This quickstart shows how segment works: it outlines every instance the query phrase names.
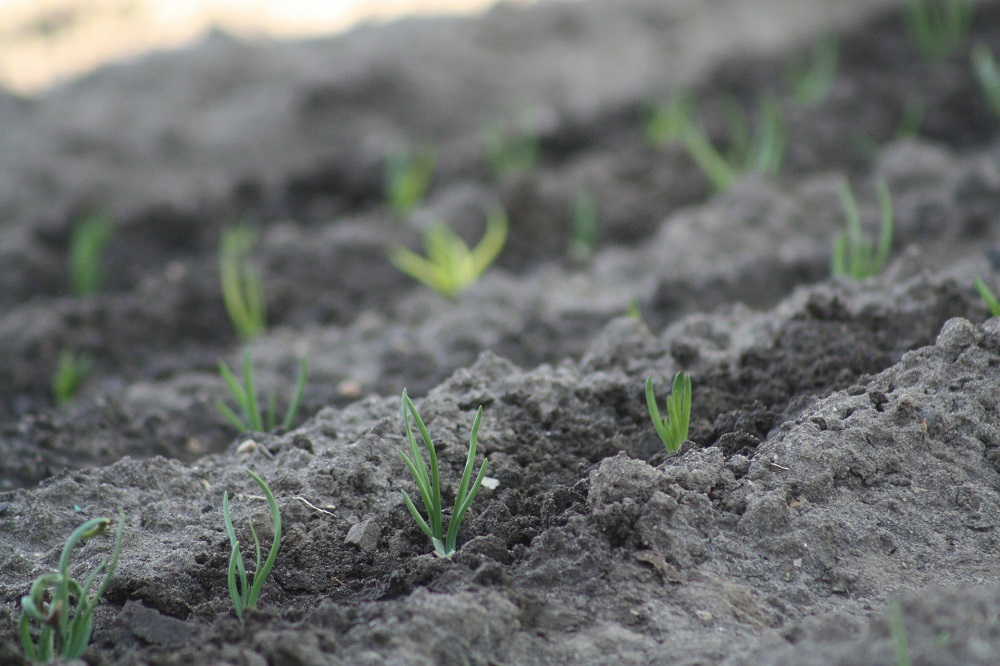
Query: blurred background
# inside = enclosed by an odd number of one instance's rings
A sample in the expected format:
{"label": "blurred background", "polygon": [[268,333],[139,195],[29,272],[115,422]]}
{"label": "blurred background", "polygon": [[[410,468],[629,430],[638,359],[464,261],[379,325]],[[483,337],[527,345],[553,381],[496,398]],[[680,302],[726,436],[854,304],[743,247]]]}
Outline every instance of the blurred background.
{"label": "blurred background", "polygon": [[[160,48],[174,47],[195,39],[208,30],[217,29],[245,37],[276,38],[306,37],[341,32],[361,22],[391,20],[405,15],[474,13],[488,8],[495,0],[19,0],[0,0],[0,84],[21,94],[36,93],[58,82],[87,71],[105,62]],[[528,4],[534,0],[505,0],[514,4]]]}

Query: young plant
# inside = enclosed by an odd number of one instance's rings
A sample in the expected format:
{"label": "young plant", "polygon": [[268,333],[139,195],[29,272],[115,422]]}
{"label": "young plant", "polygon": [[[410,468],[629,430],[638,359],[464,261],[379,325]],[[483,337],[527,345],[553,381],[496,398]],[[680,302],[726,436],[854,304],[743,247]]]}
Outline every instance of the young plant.
{"label": "young plant", "polygon": [[397,216],[404,217],[412,211],[423,199],[432,179],[436,160],[436,153],[429,148],[412,153],[406,148],[392,153],[387,157],[384,176],[384,193],[387,201]]}
{"label": "young plant", "polygon": [[568,255],[573,261],[581,262],[590,258],[596,250],[597,241],[598,211],[596,200],[588,193],[582,192],[573,200],[572,237],[567,250]]}
{"label": "young plant", "polygon": [[68,350],[62,350],[59,356],[57,369],[52,382],[52,393],[56,406],[62,406],[69,402],[77,392],[94,366],[92,359],[84,354],[75,354]]}
{"label": "young plant", "polygon": [[113,231],[114,225],[110,216],[104,213],[96,213],[88,216],[75,225],[71,235],[69,248],[71,285],[73,293],[79,296],[86,296],[96,293],[102,285],[105,277],[103,262],[105,252]]}
{"label": "young plant", "polygon": [[661,148],[678,139],[693,125],[694,109],[694,99],[688,92],[676,97],[668,103],[661,103],[654,106],[648,115],[644,123],[644,133],[647,141],[653,148]]}
{"label": "young plant", "polygon": [[905,626],[902,608],[898,599],[894,599],[889,604],[888,610],[891,640],[893,644],[893,648],[896,666],[912,666],[912,662],[910,654],[908,637]]}
{"label": "young plant", "polygon": [[397,246],[390,251],[389,259],[398,269],[447,297],[453,297],[476,282],[480,276],[495,260],[507,241],[508,225],[506,215],[501,208],[495,207],[488,212],[485,233],[480,243],[470,250],[464,241],[443,223],[437,223],[430,226],[422,234],[427,256],[422,256],[402,246]]}
{"label": "young plant", "polygon": [[653,381],[652,377],[647,378],[645,389],[647,406],[655,429],[668,453],[676,453],[688,437],[691,406],[691,381],[689,375],[682,371],[675,375],[671,392],[666,399],[667,417],[662,417],[656,403]]}
{"label": "young plant", "polygon": [[[263,414],[257,400],[249,347],[244,349],[242,363],[242,386],[225,362],[219,362],[219,373],[229,389],[240,411],[239,415],[221,400],[217,402],[217,409],[239,432],[268,432],[273,430],[279,425],[276,419],[276,399],[273,392],[268,396],[266,410]],[[298,411],[304,391],[308,373],[308,360],[303,356],[300,364],[296,388],[280,426],[285,429],[290,428]]]}
{"label": "young plant", "polygon": [[280,548],[281,532],[281,515],[276,501],[272,492],[266,483],[258,474],[248,469],[247,471],[262,489],[271,512],[273,531],[273,542],[267,558],[262,565],[260,543],[252,521],[248,521],[250,532],[254,541],[256,554],[256,562],[253,575],[253,582],[248,587],[248,578],[239,543],[232,523],[228,498],[228,493],[224,492],[223,509],[225,528],[231,544],[231,552],[227,575],[228,585],[235,612],[242,624],[246,610],[256,609],[263,586],[274,564]]}
{"label": "young plant", "polygon": [[[416,408],[404,389],[401,408],[410,454],[399,451],[416,483],[428,518],[424,520],[406,491],[402,491],[404,501],[410,513],[420,528],[431,540],[436,554],[442,557],[450,557],[456,552],[456,542],[460,526],[466,512],[479,490],[485,476],[488,460],[484,459],[475,480],[471,482],[477,446],[477,437],[483,409],[479,407],[473,425],[465,467],[457,493],[453,510],[445,535],[442,514],[442,502],[438,462],[434,445]],[[411,428],[409,414],[416,423],[429,457],[430,469],[429,473]]]}
{"label": "young plant", "polygon": [[[63,548],[56,573],[43,574],[34,581],[27,596],[21,598],[22,613],[18,625],[19,637],[27,659],[36,663],[50,663],[59,658],[68,660],[80,658],[89,643],[93,625],[92,611],[107,589],[114,574],[120,553],[125,525],[124,513],[120,512],[111,559],[103,559],[82,584],[69,575],[69,561],[72,550],[80,540],[92,538],[106,531],[111,521],[106,517],[93,518],[85,522],[72,533]],[[97,590],[92,590],[97,578],[103,570],[104,576]],[[32,621],[41,626],[37,636],[32,633]]]}
{"label": "young plant", "polygon": [[911,40],[917,47],[922,57],[929,61],[936,61],[948,57],[958,49],[967,38],[971,21],[971,6],[968,0],[906,0],[903,9],[903,19]]}
{"label": "young plant", "polygon": [[971,57],[974,73],[981,89],[991,109],[996,115],[1000,116],[1000,71],[992,51],[984,45],[980,44],[973,49]]}
{"label": "young plant", "polygon": [[514,131],[509,131],[500,123],[488,127],[483,133],[488,161],[493,172],[497,176],[510,172],[530,172],[536,169],[540,160],[540,144],[538,134],[527,119],[521,119]]}
{"label": "young plant", "polygon": [[[771,178],[779,173],[784,154],[786,140],[784,120],[777,102],[771,98],[765,98],[759,103],[756,122],[752,129],[746,115],[735,101],[727,102],[723,108],[728,120],[729,138],[729,149],[725,154],[714,146],[705,132],[694,123],[689,105],[682,97],[672,105],[666,107],[661,120],[657,121],[658,137],[675,137],[681,141],[690,156],[718,191],[725,191],[740,174],[751,171]],[[651,135],[652,121],[647,127],[647,136]]]}
{"label": "young plant", "polygon": [[981,278],[976,277],[974,281],[975,286],[978,292],[992,316],[1000,316],[1000,301],[997,297]]}
{"label": "young plant", "polygon": [[841,191],[841,199],[845,214],[846,231],[839,233],[834,243],[831,259],[831,268],[834,276],[847,276],[859,280],[876,275],[880,271],[888,256],[891,246],[893,234],[893,214],[891,198],[886,181],[880,180],[876,186],[880,212],[880,227],[877,246],[873,246],[862,234],[861,222],[855,198],[849,184],[845,181]]}
{"label": "young plant", "polygon": [[224,305],[238,337],[245,341],[251,340],[266,330],[266,305],[260,280],[250,260],[250,252],[256,240],[255,232],[245,227],[238,227],[223,233],[220,244],[219,267]]}
{"label": "young plant", "polygon": [[793,98],[801,104],[811,106],[819,104],[827,98],[835,82],[839,56],[839,43],[836,35],[829,35],[818,40],[814,45],[808,58],[804,61],[793,62],[788,69],[788,81]]}

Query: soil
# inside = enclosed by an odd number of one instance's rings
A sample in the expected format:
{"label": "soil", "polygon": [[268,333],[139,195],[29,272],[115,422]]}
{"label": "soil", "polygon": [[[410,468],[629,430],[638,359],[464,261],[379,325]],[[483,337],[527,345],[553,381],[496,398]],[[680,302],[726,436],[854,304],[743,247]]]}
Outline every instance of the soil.
{"label": "soil", "polygon": [[[217,33],[192,47],[109,66],[32,98],[0,93],[0,350],[0,663],[24,664],[15,626],[32,579],[54,568],[67,535],[88,517],[125,513],[124,549],[83,658],[89,664],[904,664],[995,664],[1000,658],[1000,328],[971,285],[976,275],[1000,287],[1000,127],[968,67],[970,46],[983,42],[1000,53],[1000,2],[977,3],[967,44],[950,57],[930,63],[918,55],[891,0],[580,1],[497,6],[480,17],[409,19],[305,42],[253,42]],[[217,268],[219,235],[240,221],[260,231],[253,258],[265,285],[270,329],[250,345],[261,391],[291,392],[299,357],[308,356],[311,370],[300,416],[290,430],[237,435],[215,408],[227,395],[216,365],[238,362],[242,349],[222,306]],[[642,128],[652,105],[688,90],[709,133],[722,143],[727,98],[752,111],[761,95],[774,95],[787,121],[788,150],[778,177],[744,176],[719,193],[679,145],[652,146]],[[438,558],[402,502],[416,490],[398,452],[405,444],[399,404],[404,387],[415,400],[440,453],[445,506],[454,501],[476,408],[485,409],[478,440],[489,478],[464,518],[454,558]],[[509,214],[511,238],[495,266],[456,299],[442,297],[396,270],[385,257],[398,243],[418,248],[421,228],[439,219],[473,242],[495,201]],[[247,467],[270,483],[282,515],[281,549],[257,609],[238,622],[225,584],[230,548],[222,517],[222,493],[228,492],[245,553],[251,517],[264,544],[271,543],[270,515]],[[896,213],[893,250],[884,271],[863,281],[829,276],[832,241],[843,226],[840,184],[852,182],[868,233],[875,230],[877,179],[888,183]],[[115,220],[103,290],[86,298],[70,294],[67,254],[72,223],[98,209]],[[409,215],[395,215],[382,197],[385,156],[403,144],[435,147],[439,163],[425,201]],[[668,456],[650,424],[642,387],[651,375],[660,391],[683,368],[694,386],[690,441]],[[840,39],[840,67],[828,98],[810,106],[789,95],[788,66],[828,33]],[[494,174],[482,130],[494,123],[537,133],[540,158],[534,168]],[[56,407],[49,389],[61,351],[89,354],[94,368],[70,403]],[[573,202],[585,192],[598,204],[597,248],[584,258],[571,252]],[[72,570],[82,578],[111,548],[106,535],[76,547]],[[904,127],[917,107],[920,127]]]}

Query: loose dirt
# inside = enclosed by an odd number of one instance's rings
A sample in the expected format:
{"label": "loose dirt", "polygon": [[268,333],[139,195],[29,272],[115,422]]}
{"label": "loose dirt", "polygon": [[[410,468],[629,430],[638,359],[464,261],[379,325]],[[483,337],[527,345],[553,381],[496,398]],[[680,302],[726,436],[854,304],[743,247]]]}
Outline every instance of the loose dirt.
{"label": "loose dirt", "polygon": [[[1000,392],[1000,318],[991,318],[971,283],[976,275],[999,288],[1000,127],[971,74],[968,51],[981,42],[1000,52],[1000,3],[977,3],[968,42],[942,62],[922,60],[906,34],[895,1],[579,1],[497,6],[479,17],[407,19],[301,42],[261,42],[217,33],[190,47],[109,66],[30,98],[0,93],[0,451],[0,663],[22,664],[15,623],[32,579],[54,568],[65,537],[88,517],[126,512],[127,528],[118,572],[95,614],[93,640],[83,659],[90,664],[899,664],[904,642],[914,664],[995,664],[1000,656]],[[291,430],[238,436],[215,409],[227,396],[217,362],[237,363],[242,350],[222,306],[216,258],[220,233],[242,221],[260,232],[253,256],[266,290],[270,330],[250,345],[261,390],[289,394],[301,355],[310,359],[310,377],[298,422]],[[679,145],[653,146],[642,129],[652,106],[686,91],[712,139],[724,143],[728,103],[752,112],[770,94],[786,117],[787,153],[778,177],[744,176],[719,193]],[[464,520],[455,557],[440,559],[406,510],[400,491],[417,494],[398,451],[405,446],[399,399],[404,387],[415,400],[440,453],[446,506],[454,499],[476,408],[485,409],[478,444],[490,477]],[[386,258],[397,243],[419,248],[420,230],[441,219],[471,242],[481,236],[486,208],[499,202],[510,217],[510,241],[494,267],[456,299],[443,298],[397,271]],[[258,609],[239,624],[225,583],[230,551],[220,503],[228,490],[245,554],[251,517],[264,544],[271,543],[270,514],[246,467],[267,479],[282,511],[282,547]],[[875,233],[877,179],[893,193],[895,236],[889,263],[876,277],[830,278],[830,247],[843,226],[840,187],[852,183],[868,233]],[[67,255],[72,223],[98,209],[115,219],[104,288],[92,297],[70,295]],[[439,161],[425,201],[408,216],[394,215],[382,195],[386,157],[403,146],[433,146]],[[690,440],[667,456],[650,423],[642,388],[650,375],[662,389],[683,368],[694,385]],[[811,106],[791,98],[787,71],[820,37],[834,34],[841,60],[829,97]],[[495,174],[483,132],[496,125],[537,135],[539,161],[532,169]],[[73,401],[56,408],[49,387],[63,349],[88,354],[95,365]],[[596,245],[588,255],[572,251],[574,202],[584,193],[598,205]],[[108,551],[111,538],[99,536],[74,551],[74,572],[82,575]]]}

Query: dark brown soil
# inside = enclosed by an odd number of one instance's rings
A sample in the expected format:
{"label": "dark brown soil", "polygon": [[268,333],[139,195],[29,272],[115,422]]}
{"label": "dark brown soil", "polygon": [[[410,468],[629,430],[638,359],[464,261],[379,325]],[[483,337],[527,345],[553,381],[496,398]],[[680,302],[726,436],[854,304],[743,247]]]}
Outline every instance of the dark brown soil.
{"label": "dark brown soil", "polygon": [[[979,3],[967,44],[941,63],[920,59],[892,2],[582,0],[498,7],[480,18],[410,20],[301,43],[245,43],[220,34],[193,48],[106,68],[33,99],[1,95],[0,230],[0,663],[21,663],[16,621],[32,579],[53,568],[67,535],[88,516],[126,514],[127,529],[118,572],[97,612],[87,664],[900,664],[904,640],[915,664],[993,664],[999,661],[1000,318],[991,318],[971,283],[978,275],[997,288],[1000,203],[1000,126],[970,73],[969,49],[982,42],[1000,53],[1000,3]],[[254,259],[265,284],[270,330],[251,344],[261,389],[290,392],[300,355],[311,361],[301,417],[290,431],[237,436],[214,406],[227,395],[216,364],[237,361],[242,350],[221,303],[217,261],[219,234],[241,220],[260,230]],[[751,112],[762,95],[774,95],[787,121],[788,153],[777,178],[747,175],[719,194],[679,145],[651,146],[642,125],[653,103],[691,90],[698,116],[716,141],[723,143],[727,98]],[[475,410],[485,408],[478,442],[490,477],[463,523],[456,556],[440,559],[408,513],[400,492],[416,490],[397,451],[405,445],[398,399],[404,387],[415,400],[441,455],[446,505],[454,500]],[[456,299],[443,298],[397,271],[385,257],[395,244],[419,245],[419,230],[437,218],[474,241],[492,202],[508,211],[511,239],[495,266]],[[230,547],[221,516],[222,493],[228,490],[240,535],[249,516],[270,544],[269,514],[245,468],[267,478],[282,511],[282,548],[257,610],[241,625],[232,612],[226,578]],[[861,281],[830,277],[830,249],[844,222],[838,192],[845,177],[853,184],[869,232],[876,217],[875,182],[881,176],[892,190],[896,232],[890,262],[878,276]],[[91,297],[70,295],[67,256],[71,224],[93,209],[109,211],[115,221],[104,289]],[[437,148],[438,168],[424,204],[402,220],[392,213],[381,194],[385,155],[402,141]],[[666,454],[650,423],[642,388],[648,375],[662,389],[683,368],[694,384],[690,439],[676,456]],[[815,106],[796,102],[788,93],[787,66],[825,33],[840,39],[840,66],[830,96]],[[534,169],[497,175],[489,167],[482,129],[496,121],[537,131],[541,158]],[[63,349],[89,354],[95,366],[75,399],[57,408],[49,387]],[[588,192],[600,210],[596,251],[586,259],[570,256],[573,203]],[[103,536],[74,551],[80,574],[109,549]],[[904,116],[921,108],[920,126],[900,135]],[[896,600],[906,635],[889,631]]]}

